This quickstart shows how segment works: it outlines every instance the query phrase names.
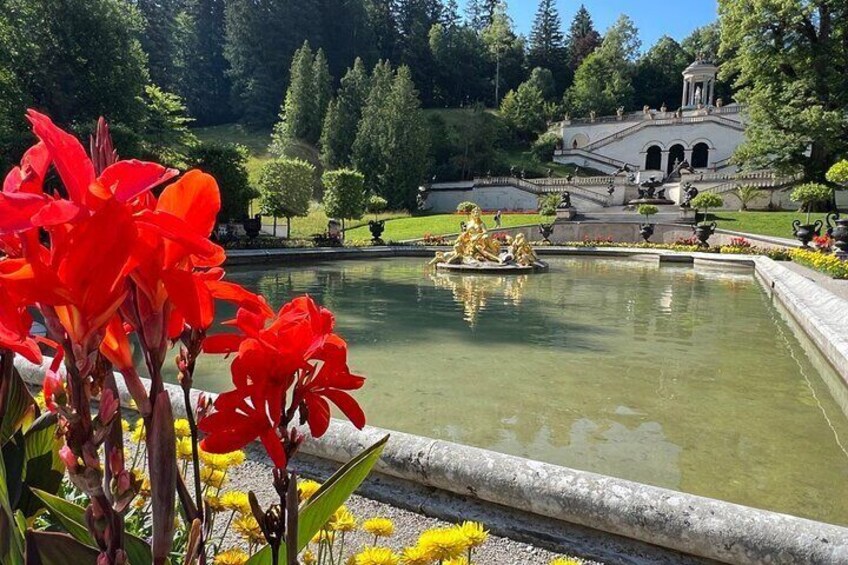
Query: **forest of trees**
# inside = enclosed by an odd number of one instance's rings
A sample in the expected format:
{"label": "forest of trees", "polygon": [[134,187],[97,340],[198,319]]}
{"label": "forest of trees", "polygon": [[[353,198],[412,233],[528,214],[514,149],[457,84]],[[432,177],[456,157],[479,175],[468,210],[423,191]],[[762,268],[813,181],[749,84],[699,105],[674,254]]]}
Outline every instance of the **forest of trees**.
{"label": "forest of trees", "polygon": [[[257,129],[275,127],[275,142],[296,139],[314,146],[326,168],[359,167],[369,185],[386,186],[397,181],[378,159],[397,149],[383,141],[408,127],[421,134],[416,148],[405,147],[412,175],[464,176],[493,167],[492,154],[510,144],[530,145],[551,119],[642,108],[679,105],[680,71],[699,54],[726,64],[717,94],[730,102],[733,85],[756,85],[763,70],[736,46],[766,41],[770,35],[759,32],[797,20],[802,30],[787,30],[787,38],[805,39],[802,17],[810,8],[804,0],[786,1],[786,20],[764,12],[760,20],[742,19],[746,3],[738,0],[721,1],[722,21],[698,29],[680,42],[666,35],[650,46],[642,45],[634,22],[623,14],[609,29],[597,30],[587,9],[581,5],[570,22],[564,22],[553,0],[539,0],[533,28],[526,37],[515,29],[504,0],[470,0],[461,12],[456,0],[62,0],[0,0],[0,162],[15,161],[29,141],[24,108],[38,107],[84,136],[100,114],[108,117],[124,156],[151,156],[176,165],[187,163],[194,141],[189,127],[239,122]],[[847,34],[835,29],[810,40],[811,57],[832,61],[839,38]],[[460,127],[434,115],[421,116],[419,108],[468,108],[468,114]],[[837,0],[822,0],[823,15],[837,27],[844,9]],[[765,123],[762,147],[790,151]],[[383,94],[393,100],[374,107],[375,77],[386,75]],[[790,164],[802,160],[803,135],[794,136]],[[384,194],[393,205],[409,205],[409,195]],[[757,104],[757,93],[748,86],[741,90],[748,103]],[[501,120],[493,124],[483,108],[499,108]],[[467,131],[488,135],[494,140],[469,139]],[[768,100],[780,100],[784,108],[795,103],[772,95]],[[412,111],[412,121],[393,114]],[[786,96],[798,98],[799,89],[789,89]],[[764,157],[750,152],[749,160]]]}

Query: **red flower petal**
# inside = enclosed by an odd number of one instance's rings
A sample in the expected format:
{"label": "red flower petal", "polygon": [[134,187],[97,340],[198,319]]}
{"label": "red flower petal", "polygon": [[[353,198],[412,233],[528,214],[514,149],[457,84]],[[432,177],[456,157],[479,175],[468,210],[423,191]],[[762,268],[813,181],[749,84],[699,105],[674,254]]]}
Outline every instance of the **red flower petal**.
{"label": "red flower petal", "polygon": [[221,205],[220,194],[217,183],[212,176],[197,170],[191,170],[176,182],[166,188],[158,199],[157,211],[167,213],[177,217],[189,224],[195,234],[208,237],[214,227]]}
{"label": "red flower petal", "polygon": [[89,186],[95,179],[95,172],[92,162],[86,154],[81,143],[73,136],[60,129],[45,115],[31,109],[28,112],[28,118],[33,126],[33,132],[44,144],[47,148],[54,165],[68,193],[70,200],[82,205]]}
{"label": "red flower petal", "polygon": [[178,170],[167,168],[155,163],[135,160],[126,160],[117,162],[105,169],[97,180],[105,188],[120,202],[127,202],[178,175]]}

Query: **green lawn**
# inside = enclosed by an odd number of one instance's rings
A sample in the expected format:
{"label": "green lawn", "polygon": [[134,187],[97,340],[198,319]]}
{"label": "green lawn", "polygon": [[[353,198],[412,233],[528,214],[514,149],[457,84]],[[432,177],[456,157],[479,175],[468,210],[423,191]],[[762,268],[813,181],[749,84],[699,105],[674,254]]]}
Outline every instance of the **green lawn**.
{"label": "green lawn", "polygon": [[263,163],[271,158],[268,148],[271,137],[271,130],[267,128],[254,129],[238,124],[227,124],[223,125],[197,128],[191,130],[201,141],[225,143],[236,143],[246,146],[251,154],[247,164],[251,182],[254,186],[258,179],[259,171]]}
{"label": "green lawn", "polygon": [[[309,215],[305,217],[292,219],[292,238],[298,238],[309,239],[312,235],[326,231],[328,219],[322,208],[319,204],[313,202]],[[367,234],[367,238],[370,239],[370,232],[368,232],[367,224],[369,220],[374,219],[374,215],[370,214],[359,220],[348,220],[345,227],[355,230],[357,234],[362,230]],[[409,212],[386,212],[377,216],[377,219],[387,219],[404,218],[409,216]],[[263,224],[270,225],[274,221],[270,218],[263,218]],[[278,225],[285,226],[285,219],[278,219]],[[357,239],[365,239],[365,236],[361,237],[357,236]],[[365,226],[358,229],[357,226]]]}
{"label": "green lawn", "polygon": [[[457,214],[439,214],[433,215],[401,218],[388,221],[383,236],[384,240],[398,241],[422,238],[425,234],[438,235],[457,233],[460,229],[460,222],[464,220],[464,216]],[[541,216],[534,214],[503,214],[502,221],[502,227],[512,227],[529,224],[537,224],[544,220]],[[367,226],[346,231],[347,240],[363,240],[372,238]],[[492,215],[486,215],[483,220],[491,231],[495,231]]]}
{"label": "green lawn", "polygon": [[[758,212],[754,211],[744,212],[728,212],[722,211],[710,215],[715,217],[719,228],[736,231],[787,238],[793,238],[792,222],[797,219],[806,224],[806,215],[798,212]],[[811,214],[811,223],[818,219],[824,220],[825,214]]]}

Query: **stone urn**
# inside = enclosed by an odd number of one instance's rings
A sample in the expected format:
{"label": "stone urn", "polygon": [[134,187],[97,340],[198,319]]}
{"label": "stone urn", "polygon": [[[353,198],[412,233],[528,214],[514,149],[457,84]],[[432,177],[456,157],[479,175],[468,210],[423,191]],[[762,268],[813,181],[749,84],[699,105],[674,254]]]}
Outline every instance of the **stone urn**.
{"label": "stone urn", "polygon": [[698,224],[692,228],[695,235],[699,241],[701,246],[708,247],[708,239],[714,234],[717,227],[716,222]]}
{"label": "stone urn", "polygon": [[547,243],[551,243],[550,238],[554,232],[554,224],[539,224],[539,232],[543,239]]}
{"label": "stone urn", "polygon": [[369,223],[369,229],[372,236],[372,241],[376,243],[382,241],[381,237],[385,229],[385,220],[370,220]]}
{"label": "stone urn", "polygon": [[800,220],[795,220],[793,223],[793,233],[796,239],[800,241],[804,247],[807,247],[814,237],[819,236],[823,223],[821,220],[816,220],[816,222],[812,224],[801,224]]}
{"label": "stone urn", "polygon": [[848,217],[842,218],[839,213],[830,213],[826,219],[828,228],[827,233],[834,241],[833,246],[843,253],[848,253]]}
{"label": "stone urn", "polygon": [[255,239],[259,236],[261,229],[261,215],[257,214],[254,218],[248,218],[243,221],[243,225],[245,232],[247,236],[251,241]]}
{"label": "stone urn", "polygon": [[650,239],[653,235],[655,230],[654,225],[650,224],[641,224],[640,229],[640,233],[645,242],[649,242]]}

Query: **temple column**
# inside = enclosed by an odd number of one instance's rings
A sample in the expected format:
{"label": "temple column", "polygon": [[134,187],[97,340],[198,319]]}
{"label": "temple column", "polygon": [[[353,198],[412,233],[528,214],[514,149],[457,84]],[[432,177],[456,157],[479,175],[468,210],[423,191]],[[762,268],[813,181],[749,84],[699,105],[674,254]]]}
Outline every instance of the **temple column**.
{"label": "temple column", "polygon": [[685,148],[684,151],[684,157],[685,161],[691,164],[692,160],[692,156],[693,150],[692,148]]}
{"label": "temple column", "polygon": [[682,98],[681,107],[683,107],[687,106],[687,91],[688,79],[684,79],[683,84]]}
{"label": "temple column", "polygon": [[712,79],[710,82],[709,92],[707,104],[709,106],[713,106],[714,104],[714,95],[715,79]]}
{"label": "temple column", "polygon": [[667,173],[668,168],[669,152],[668,150],[663,150],[662,152],[660,169],[663,176],[660,178],[664,178]]}

